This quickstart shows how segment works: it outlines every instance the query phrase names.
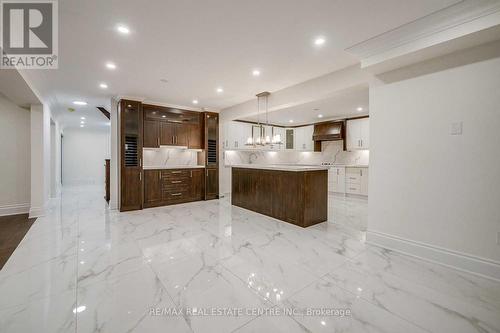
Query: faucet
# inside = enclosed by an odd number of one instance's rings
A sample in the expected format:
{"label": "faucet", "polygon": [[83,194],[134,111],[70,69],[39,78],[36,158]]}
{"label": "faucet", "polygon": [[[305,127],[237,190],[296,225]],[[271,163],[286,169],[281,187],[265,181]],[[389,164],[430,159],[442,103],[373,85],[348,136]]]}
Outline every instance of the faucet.
{"label": "faucet", "polygon": [[249,164],[252,164],[253,163],[252,158],[252,156],[255,158],[254,161],[258,158],[257,154],[253,152],[249,154]]}

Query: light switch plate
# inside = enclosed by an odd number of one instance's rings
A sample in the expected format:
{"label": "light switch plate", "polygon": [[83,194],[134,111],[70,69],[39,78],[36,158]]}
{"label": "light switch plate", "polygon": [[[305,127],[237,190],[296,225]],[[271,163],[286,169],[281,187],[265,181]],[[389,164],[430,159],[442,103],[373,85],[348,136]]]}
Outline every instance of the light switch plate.
{"label": "light switch plate", "polygon": [[462,122],[453,122],[451,125],[450,130],[450,134],[453,135],[462,135]]}

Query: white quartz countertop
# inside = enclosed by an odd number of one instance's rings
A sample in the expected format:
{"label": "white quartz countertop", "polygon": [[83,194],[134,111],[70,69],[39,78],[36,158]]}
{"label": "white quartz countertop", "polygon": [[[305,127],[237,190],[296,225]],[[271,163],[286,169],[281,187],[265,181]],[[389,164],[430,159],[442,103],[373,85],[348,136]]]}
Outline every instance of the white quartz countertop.
{"label": "white quartz countertop", "polygon": [[294,165],[274,164],[236,164],[231,167],[241,168],[262,169],[268,170],[287,171],[306,171],[323,170],[327,170],[329,166],[316,166]]}
{"label": "white quartz countertop", "polygon": [[205,168],[205,166],[201,165],[163,165],[161,166],[143,166],[143,169],[145,170],[149,170],[168,169],[190,169],[201,168]]}
{"label": "white quartz countertop", "polygon": [[370,165],[356,164],[332,164],[334,165],[329,165],[329,167],[341,167],[358,168],[368,168],[369,166]]}

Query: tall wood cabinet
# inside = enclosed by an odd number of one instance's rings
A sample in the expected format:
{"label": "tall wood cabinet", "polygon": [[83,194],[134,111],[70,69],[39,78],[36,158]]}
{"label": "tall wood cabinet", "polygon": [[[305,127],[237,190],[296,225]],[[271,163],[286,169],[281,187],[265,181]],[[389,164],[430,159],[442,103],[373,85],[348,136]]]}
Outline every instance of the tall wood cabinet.
{"label": "tall wood cabinet", "polygon": [[142,190],[143,186],[142,171],[143,127],[142,106],[140,102],[127,100],[121,100],[119,104],[120,128],[120,151],[121,155],[120,172],[121,185],[120,194],[120,211],[124,211],[142,209],[143,198],[143,194]]}
{"label": "tall wood cabinet", "polygon": [[205,176],[205,200],[216,199],[219,197],[219,144],[219,131],[218,127],[219,121],[217,113],[208,112],[204,112],[203,118],[204,126],[204,143],[206,163]]}

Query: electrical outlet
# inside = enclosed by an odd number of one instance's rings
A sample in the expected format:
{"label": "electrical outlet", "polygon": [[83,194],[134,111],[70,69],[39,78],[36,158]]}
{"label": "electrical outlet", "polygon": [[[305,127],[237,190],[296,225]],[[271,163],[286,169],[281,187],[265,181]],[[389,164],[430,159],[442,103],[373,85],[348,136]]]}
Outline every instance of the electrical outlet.
{"label": "electrical outlet", "polygon": [[453,135],[462,135],[462,126],[463,126],[461,121],[459,122],[453,122],[450,127],[450,134]]}

